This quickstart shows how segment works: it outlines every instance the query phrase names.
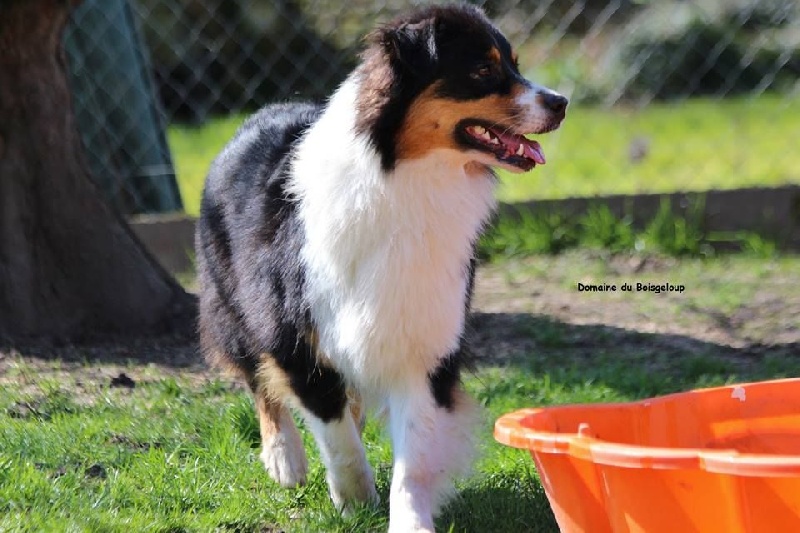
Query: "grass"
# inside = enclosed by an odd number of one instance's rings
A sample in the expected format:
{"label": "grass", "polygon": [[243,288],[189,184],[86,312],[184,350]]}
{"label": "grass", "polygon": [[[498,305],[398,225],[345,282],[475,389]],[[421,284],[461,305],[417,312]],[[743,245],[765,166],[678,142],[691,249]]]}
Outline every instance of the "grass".
{"label": "grass", "polygon": [[[788,100],[764,95],[758,99],[692,100],[670,104],[654,103],[640,110],[627,109],[574,108],[561,130],[540,140],[551,164],[519,178],[505,175],[501,192],[504,199],[513,201],[531,198],[555,198],[625,193],[691,191],[800,183],[800,174],[792,157],[787,157],[783,140],[791,137],[797,126],[787,114],[792,106]],[[632,161],[630,154],[633,143],[640,144],[647,153],[639,162]]]}
{"label": "grass", "polygon": [[[267,477],[256,457],[258,437],[249,397],[214,381],[198,387],[172,378],[144,383],[133,390],[99,389],[79,403],[73,399],[68,385],[51,383],[23,393],[8,387],[0,395],[0,531],[380,531],[386,529],[386,503],[377,510],[364,509],[347,519],[336,514],[327,498],[324,477],[318,458],[312,453],[310,485],[295,492],[278,488]],[[647,357],[616,358],[610,351],[599,351],[591,365],[583,364],[571,354],[568,341],[560,350],[550,350],[545,357],[504,367],[485,368],[467,381],[469,390],[486,408],[487,418],[480,431],[485,445],[475,476],[461,485],[459,496],[437,523],[445,531],[552,532],[557,530],[532,463],[526,454],[491,442],[491,419],[519,406],[623,400],[732,381],[731,365],[708,354],[674,362],[654,376]],[[383,502],[388,498],[390,448],[375,424],[367,427],[368,455],[377,472],[377,483]],[[800,362],[783,362],[776,373],[800,372]],[[756,378],[770,373],[758,372],[741,377]],[[20,409],[20,405],[33,405],[35,409]]]}
{"label": "grass", "polygon": [[[380,510],[365,509],[346,519],[337,513],[328,500],[323,471],[314,453],[309,486],[295,491],[279,489],[267,476],[257,458],[258,432],[249,397],[215,381],[198,387],[173,379],[151,381],[132,390],[98,389],[80,402],[73,400],[69,385],[48,383],[23,393],[8,388],[2,391],[0,399],[0,531],[273,531],[381,531],[388,525],[386,504]],[[494,472],[468,483],[458,503],[451,508],[443,523],[456,523],[456,529],[504,531],[494,513],[512,517],[511,524],[553,524],[531,463],[521,453],[491,445],[482,464]],[[378,489],[384,502],[388,499],[390,447],[373,423],[367,429],[368,455],[376,468]],[[498,407],[492,413],[498,412],[505,394],[490,393]],[[480,499],[485,513],[472,514],[473,504]]]}
{"label": "grass", "polygon": [[[769,259],[747,254],[729,254],[712,257],[688,257],[676,258],[659,255],[627,253],[612,254],[604,250],[575,249],[556,255],[544,255],[486,265],[483,270],[504,279],[505,287],[491,286],[491,297],[508,309],[514,302],[514,294],[536,289],[535,295],[523,300],[529,307],[513,309],[534,314],[542,312],[540,304],[552,301],[549,314],[556,314],[562,303],[567,306],[564,315],[593,316],[593,321],[621,328],[640,327],[645,324],[656,325],[671,330],[697,330],[699,337],[708,332],[728,334],[730,344],[743,341],[769,345],[784,332],[798,332],[796,309],[800,308],[800,255],[777,255]],[[549,347],[561,342],[565,326],[557,321],[541,319],[524,322],[528,326],[521,334]],[[621,292],[622,283],[647,285],[668,283],[685,286],[684,293]],[[577,282],[585,284],[614,284],[619,289],[612,293],[577,293]],[[592,346],[606,338],[602,330],[590,330],[587,339]]]}
{"label": "grass", "polygon": [[186,212],[191,215],[198,215],[203,184],[211,162],[245,119],[245,115],[233,115],[228,117],[220,118],[211,121],[201,127],[181,126],[171,126],[168,130],[168,141],[172,155],[181,195]]}
{"label": "grass", "polygon": [[[41,370],[40,363],[13,353],[5,356],[0,393],[0,531],[120,531],[169,532],[386,531],[392,450],[379,425],[371,420],[366,429],[366,452],[375,469],[382,505],[344,518],[334,510],[327,496],[324,472],[307,434],[303,432],[310,452],[310,484],[299,490],[283,490],[269,479],[258,459],[258,431],[249,395],[220,380],[187,374],[167,378],[162,371],[132,364],[125,371],[136,378],[135,388],[109,388],[107,379],[99,379],[91,363],[68,372],[56,361],[50,373]],[[468,390],[486,410],[479,432],[482,449],[473,476],[459,484],[459,494],[436,524],[440,531],[549,532],[558,531],[533,464],[527,453],[497,445],[491,437],[492,420],[504,413],[525,406],[628,400],[723,383],[800,375],[800,358],[792,356],[792,345],[764,345],[772,335],[796,326],[788,316],[752,315],[759,302],[800,302],[800,284],[796,283],[800,257],[781,256],[766,260],[749,256],[675,259],[642,271],[620,272],[617,264],[587,252],[569,251],[563,254],[488,266],[508,276],[508,289],[516,294],[529,283],[545,291],[535,302],[560,289],[575,310],[578,304],[614,310],[624,299],[636,321],[680,324],[682,317],[697,323],[698,311],[712,318],[736,316],[749,309],[743,331],[760,346],[756,352],[673,335],[644,333],[601,325],[576,325],[537,312],[509,313],[511,329],[494,334],[506,343],[528,338],[535,345],[502,361],[484,364],[465,379]],[[685,283],[688,291],[682,295],[574,295],[576,282],[669,281]],[[619,324],[623,319],[615,316],[604,324]],[[510,309],[510,297],[501,295],[505,308]]]}
{"label": "grass", "polygon": [[[549,164],[523,175],[503,174],[500,198],[506,201],[647,192],[691,191],[800,183],[800,153],[788,149],[788,144],[797,134],[796,105],[788,98],[766,95],[761,97],[717,100],[695,99],[674,103],[654,103],[642,109],[573,106],[562,129],[540,138]],[[167,132],[187,213],[197,214],[202,184],[211,160],[229,139],[244,117],[233,116],[214,120],[201,127],[172,126]],[[630,151],[647,152],[641,159],[631,158]]]}
{"label": "grass", "polygon": [[[385,502],[378,510],[364,509],[346,519],[335,512],[328,500],[323,472],[317,457],[313,453],[309,486],[295,491],[280,489],[269,480],[257,458],[257,431],[248,396],[214,381],[199,386],[171,379],[151,381],[132,390],[99,389],[79,402],[73,399],[68,385],[51,383],[23,393],[10,387],[0,392],[0,531],[385,531],[387,514]],[[468,380],[468,388],[486,408],[487,418],[481,429],[485,448],[475,476],[461,485],[459,496],[437,523],[444,531],[557,531],[538,477],[527,454],[491,442],[491,419],[519,406],[582,402],[616,401],[731,380],[729,366],[710,357],[673,365],[669,374],[650,375],[644,358],[621,361],[604,352],[588,367],[552,352],[549,357],[513,366],[486,368]],[[376,468],[378,488],[384,503],[388,498],[390,446],[373,423],[367,428],[368,456]],[[27,403],[36,409],[19,409]]]}

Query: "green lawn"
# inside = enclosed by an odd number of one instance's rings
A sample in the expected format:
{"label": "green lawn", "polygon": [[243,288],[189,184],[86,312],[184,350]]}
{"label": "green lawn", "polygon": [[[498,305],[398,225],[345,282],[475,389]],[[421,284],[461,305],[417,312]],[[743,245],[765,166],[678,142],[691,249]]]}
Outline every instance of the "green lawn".
{"label": "green lawn", "polygon": [[[99,388],[86,398],[74,399],[72,383],[43,383],[23,394],[9,387],[0,393],[0,530],[5,531],[326,531],[386,531],[391,447],[373,423],[366,431],[368,456],[375,467],[382,504],[378,510],[365,510],[343,519],[329,503],[323,471],[315,452],[311,453],[310,485],[295,491],[281,489],[268,478],[257,458],[257,430],[248,396],[214,380],[199,386],[173,379],[155,379],[131,391]],[[480,429],[483,448],[476,475],[461,486],[459,496],[437,524],[444,530],[508,532],[557,532],[531,459],[525,452],[500,446],[491,440],[491,420],[504,412],[525,406],[572,402],[615,401],[730,380],[729,365],[710,356],[673,363],[668,373],[652,375],[646,357],[616,358],[609,347],[600,351],[591,365],[582,365],[563,348],[561,356],[554,352],[541,359],[505,367],[484,368],[468,381],[469,388],[487,408],[487,419]],[[783,375],[788,365],[796,375],[800,363],[780,365]]]}
{"label": "green lawn", "polygon": [[[640,110],[629,109],[574,106],[561,130],[540,138],[549,163],[525,175],[504,175],[500,195],[503,200],[514,201],[535,198],[557,198],[608,194],[689,190],[726,189],[751,186],[770,186],[800,182],[800,152],[794,148],[800,134],[798,102],[785,97],[763,96],[758,98],[715,100],[696,99],[672,104],[656,103]],[[187,212],[197,214],[203,179],[210,163],[244,118],[235,116],[215,120],[201,127],[171,126],[168,135]],[[632,144],[645,147],[646,155],[635,163],[629,156]]]}
{"label": "green lawn", "polygon": [[201,127],[173,126],[168,129],[168,140],[172,154],[181,195],[184,203],[185,209],[188,214],[195,215],[199,214],[199,207],[203,184],[210,165],[214,158],[231,137],[242,122],[246,116],[232,115],[233,116],[213,120]]}
{"label": "green lawn", "polygon": [[[580,251],[488,265],[480,269],[475,304],[488,313],[481,316],[483,337],[476,345],[479,367],[465,380],[471,393],[485,408],[485,417],[478,430],[482,450],[474,475],[459,485],[459,495],[437,523],[440,531],[489,532],[553,532],[557,529],[529,454],[499,445],[492,440],[492,423],[500,414],[523,407],[566,403],[628,400],[716,384],[800,375],[797,314],[800,309],[800,256],[781,256],[766,260],[739,255],[708,259],[676,259],[637,255],[610,257],[602,252]],[[389,443],[373,420],[366,429],[366,450],[375,470],[382,506],[342,518],[330,504],[320,461],[310,445],[310,484],[299,490],[283,490],[270,480],[258,459],[258,431],[248,394],[209,374],[122,361],[122,369],[136,380],[135,389],[109,388],[107,359],[78,363],[64,362],[49,352],[44,359],[13,352],[0,353],[0,531],[206,532],[386,531],[391,456]],[[577,294],[574,283],[661,282],[665,280],[687,286],[684,294],[621,293]]]}
{"label": "green lawn", "polygon": [[[379,509],[366,509],[347,519],[339,515],[328,500],[323,468],[311,446],[309,485],[299,490],[282,490],[270,480],[257,457],[258,432],[248,395],[213,381],[196,387],[180,380],[156,379],[131,391],[97,388],[84,402],[73,399],[74,384],[45,383],[24,395],[9,388],[0,393],[0,531],[274,531],[370,531],[386,531],[391,447],[373,423],[366,430],[368,456],[376,469],[377,484],[383,503]],[[492,472],[465,484],[461,498],[441,523],[457,522],[459,531],[534,531],[524,525],[544,524],[542,531],[553,531],[552,520],[529,457],[521,452],[490,443],[490,420],[481,427],[486,453],[479,469]],[[528,381],[521,371],[484,374],[491,415],[530,399],[495,390],[497,385],[518,382],[530,387],[543,380]],[[581,396],[550,384],[539,392],[539,396],[554,401]],[[587,399],[617,398],[611,391],[589,391],[582,395]],[[22,404],[35,406],[33,413],[20,408]],[[508,517],[508,529],[497,516]],[[483,511],[472,513],[478,501]],[[475,380],[470,381],[471,389],[479,386]]]}

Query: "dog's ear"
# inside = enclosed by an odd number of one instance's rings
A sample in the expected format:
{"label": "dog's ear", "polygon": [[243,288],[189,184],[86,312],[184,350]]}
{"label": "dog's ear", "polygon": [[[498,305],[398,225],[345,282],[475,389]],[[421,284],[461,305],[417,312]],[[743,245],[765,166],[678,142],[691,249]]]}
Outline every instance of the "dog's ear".
{"label": "dog's ear", "polygon": [[381,32],[380,41],[390,58],[412,74],[418,76],[423,76],[432,72],[437,62],[437,29],[439,25],[434,17],[411,23],[405,23],[395,27],[384,28]]}

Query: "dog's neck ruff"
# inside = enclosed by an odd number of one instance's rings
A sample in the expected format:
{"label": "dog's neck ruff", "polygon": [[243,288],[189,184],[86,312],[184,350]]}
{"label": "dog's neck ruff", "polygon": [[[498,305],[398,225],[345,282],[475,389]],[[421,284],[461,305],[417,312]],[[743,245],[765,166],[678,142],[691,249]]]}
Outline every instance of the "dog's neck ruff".
{"label": "dog's neck ruff", "polygon": [[357,80],[352,76],[332,97],[323,115],[307,132],[298,145],[293,163],[290,191],[298,199],[298,212],[306,231],[302,257],[306,271],[306,290],[311,316],[317,330],[320,348],[348,378],[363,387],[386,387],[406,376],[424,376],[458,346],[464,325],[469,263],[473,253],[473,243],[494,207],[494,180],[488,172],[483,175],[468,174],[461,154],[439,151],[416,160],[401,160],[389,174],[382,171],[379,156],[365,135],[355,134]]}

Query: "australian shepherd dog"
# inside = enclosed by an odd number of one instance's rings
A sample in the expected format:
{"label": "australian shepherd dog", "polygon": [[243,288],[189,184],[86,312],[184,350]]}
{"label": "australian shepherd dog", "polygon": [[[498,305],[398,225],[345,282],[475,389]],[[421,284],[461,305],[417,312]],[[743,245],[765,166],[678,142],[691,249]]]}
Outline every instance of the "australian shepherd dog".
{"label": "australian shepherd dog", "polygon": [[267,106],[247,120],[212,165],[205,188],[196,238],[200,286],[200,333],[202,349],[209,361],[235,371],[253,392],[263,447],[260,456],[269,474],[283,487],[299,486],[307,480],[307,459],[290,407],[300,415],[317,441],[334,505],[345,511],[360,503],[377,501],[373,475],[360,437],[366,411],[382,413],[386,420],[394,457],[390,496],[390,532],[433,531],[433,517],[452,488],[452,481],[469,463],[475,409],[460,384],[465,328],[474,278],[476,240],[495,207],[493,166],[521,173],[546,162],[540,144],[523,136],[556,130],[565,117],[567,98],[522,78],[512,46],[479,9],[465,5],[421,8],[378,29],[369,36],[359,65],[324,105],[294,102]]}

